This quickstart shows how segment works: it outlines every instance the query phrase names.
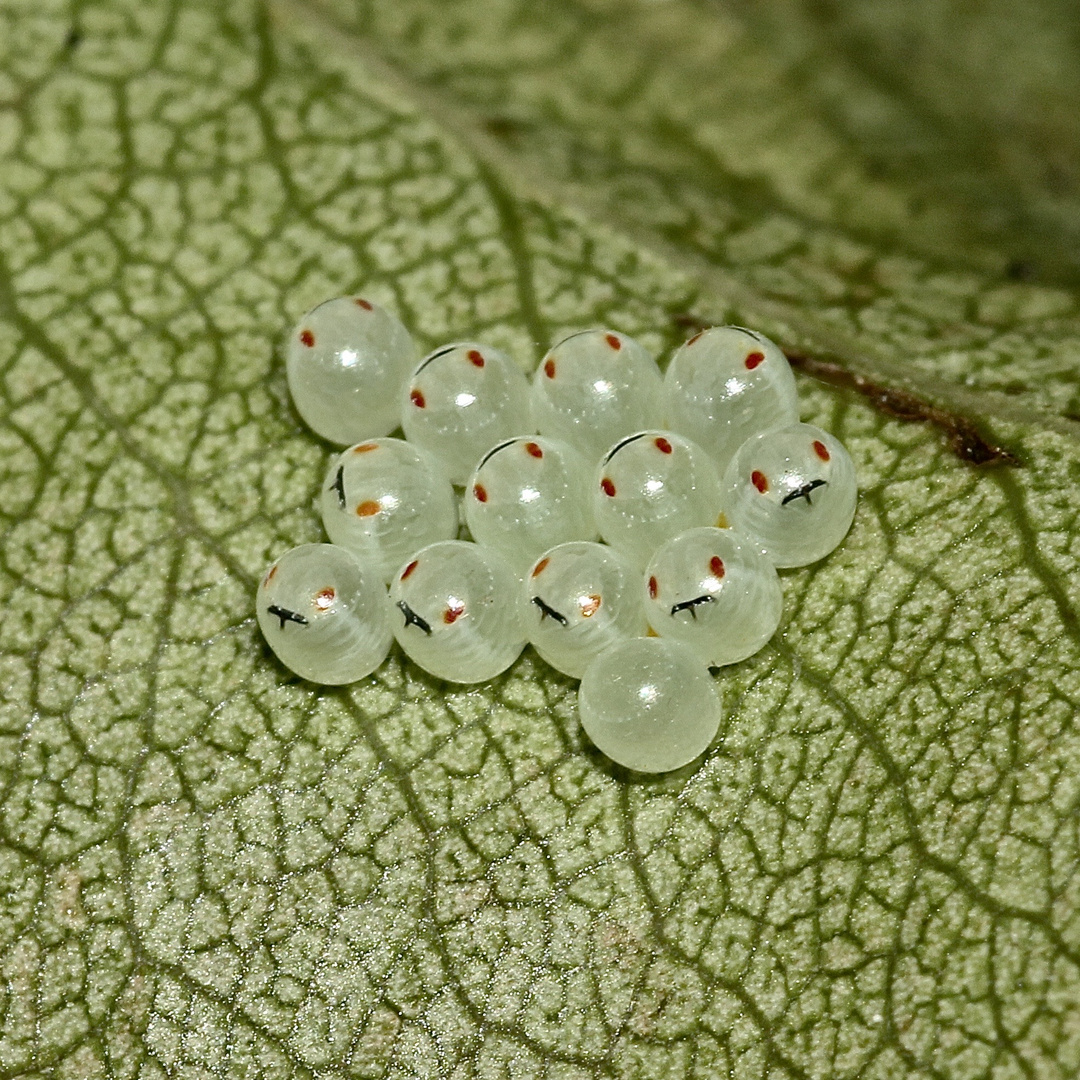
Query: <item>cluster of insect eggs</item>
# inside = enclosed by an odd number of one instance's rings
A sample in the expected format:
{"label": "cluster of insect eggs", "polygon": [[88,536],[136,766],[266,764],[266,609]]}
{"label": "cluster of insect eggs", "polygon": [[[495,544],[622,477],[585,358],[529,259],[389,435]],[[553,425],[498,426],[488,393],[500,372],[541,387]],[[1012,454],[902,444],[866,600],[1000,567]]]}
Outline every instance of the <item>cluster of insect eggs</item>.
{"label": "cluster of insect eggs", "polygon": [[[395,637],[411,660],[440,679],[468,683],[487,681],[508,667],[528,642],[552,667],[581,680],[578,706],[586,733],[603,752],[630,768],[661,772],[688,763],[708,746],[720,724],[720,704],[707,668],[739,662],[762,648],[779,625],[783,603],[777,568],[806,565],[831,551],[845,535],[855,510],[855,474],[845,447],[824,431],[799,422],[795,381],[781,350],[764,336],[738,327],[716,327],[696,335],[674,353],[664,376],[642,345],[615,330],[572,333],[547,352],[530,382],[509,355],[476,341],[444,345],[418,362],[411,335],[395,316],[364,298],[342,297],[319,305],[303,318],[288,341],[287,376],[295,406],[313,431],[347,448],[332,460],[319,499],[329,543],[295,547],[270,566],[259,587],[257,618],[269,645],[287,667],[309,680],[336,685],[362,679],[383,662]],[[472,541],[457,540],[462,516]],[[406,439],[388,437],[400,425]]]}

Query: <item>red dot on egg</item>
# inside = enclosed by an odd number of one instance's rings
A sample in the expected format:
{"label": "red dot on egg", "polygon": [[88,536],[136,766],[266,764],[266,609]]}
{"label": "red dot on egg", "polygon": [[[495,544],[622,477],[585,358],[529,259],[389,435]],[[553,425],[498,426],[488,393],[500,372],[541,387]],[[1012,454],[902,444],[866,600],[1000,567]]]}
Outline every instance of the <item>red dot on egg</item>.
{"label": "red dot on egg", "polygon": [[538,562],[534,568],[531,575],[534,578],[540,574],[550,564],[550,559],[546,557]]}
{"label": "red dot on egg", "polygon": [[357,505],[356,514],[361,517],[367,517],[377,515],[381,509],[380,502],[373,500],[366,500]]}
{"label": "red dot on egg", "polygon": [[709,562],[709,568],[712,575],[717,578],[723,578],[725,572],[725,568],[723,562],[719,556],[712,556]]}
{"label": "red dot on egg", "polygon": [[761,472],[757,470],[753,470],[751,474],[751,482],[758,491],[763,494],[769,490],[769,483],[767,477]]}
{"label": "red dot on egg", "polygon": [[602,479],[600,484],[601,488],[606,495],[610,497],[614,497],[616,493],[616,489],[613,481],[606,477]]}
{"label": "red dot on egg", "polygon": [[482,369],[485,365],[485,361],[483,356],[479,351],[474,349],[469,351],[467,355],[470,362],[475,366]]}
{"label": "red dot on egg", "polygon": [[311,330],[305,329],[299,333],[299,340],[307,347],[313,347],[315,343],[315,337]]}
{"label": "red dot on egg", "polygon": [[525,445],[526,452],[531,456],[538,459],[543,458],[543,450],[536,442],[527,442]]}
{"label": "red dot on egg", "polygon": [[650,576],[648,580],[648,590],[650,598],[656,599],[658,593],[658,583],[655,576]]}
{"label": "red dot on egg", "polygon": [[399,580],[405,581],[414,571],[418,564],[418,560],[413,560],[401,572]]}
{"label": "red dot on egg", "polygon": [[376,450],[379,447],[374,443],[364,443],[358,445],[353,448],[353,453],[360,454]]}
{"label": "red dot on egg", "polygon": [[701,330],[694,334],[686,343],[687,346],[692,345],[698,341],[703,335],[705,331]]}
{"label": "red dot on egg", "polygon": [[613,350],[618,351],[622,348],[622,343],[619,337],[612,333],[605,334],[605,339],[607,343]]}
{"label": "red dot on egg", "polygon": [[450,625],[454,623],[465,611],[465,605],[460,602],[456,602],[447,606],[442,618],[445,624]]}
{"label": "red dot on egg", "polygon": [[672,454],[672,446],[669,440],[663,437],[659,437],[654,440],[654,444],[663,454]]}
{"label": "red dot on egg", "polygon": [[547,359],[542,367],[547,378],[555,378],[556,366],[554,360],[550,359]]}
{"label": "red dot on egg", "polygon": [[359,298],[355,298],[355,304],[364,310],[369,311],[373,310],[373,305],[365,299],[357,297]]}
{"label": "red dot on egg", "polygon": [[760,352],[752,352],[746,356],[744,363],[746,368],[749,370],[753,370],[765,360],[764,354]]}
{"label": "red dot on egg", "polygon": [[419,389],[413,388],[410,393],[410,401],[417,407],[421,409],[427,407],[423,393]]}
{"label": "red dot on egg", "polygon": [[473,494],[477,501],[483,503],[487,502],[488,496],[486,490],[482,484],[475,484],[473,487]]}
{"label": "red dot on egg", "polygon": [[828,462],[830,459],[830,454],[826,446],[820,440],[815,440],[812,444],[813,449],[818,458],[824,462]]}

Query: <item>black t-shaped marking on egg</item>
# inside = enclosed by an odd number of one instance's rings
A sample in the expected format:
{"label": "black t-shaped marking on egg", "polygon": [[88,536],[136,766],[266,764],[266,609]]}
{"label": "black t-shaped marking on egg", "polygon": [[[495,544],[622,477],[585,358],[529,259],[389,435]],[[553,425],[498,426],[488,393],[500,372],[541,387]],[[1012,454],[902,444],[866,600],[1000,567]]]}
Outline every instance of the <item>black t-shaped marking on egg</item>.
{"label": "black t-shaped marking on egg", "polygon": [[427,635],[429,636],[433,633],[430,624],[419,615],[404,601],[399,600],[396,605],[403,614],[405,621],[404,626],[415,625]]}
{"label": "black t-shaped marking on egg", "polygon": [[518,441],[517,436],[497,445],[487,452],[478,465],[477,470],[487,463],[494,455]]}
{"label": "black t-shaped marking on egg", "polygon": [[549,605],[540,596],[533,596],[530,601],[542,611],[541,622],[549,616],[565,627],[569,625],[566,617]]}
{"label": "black t-shaped marking on egg", "polygon": [[731,325],[727,328],[735,329],[745,333],[761,344],[765,344],[767,343],[765,338],[757,332],[748,328],[735,325]]}
{"label": "black t-shaped marking on egg", "polygon": [[636,433],[623,439],[614,446],[603,460],[603,464],[609,463],[616,453],[629,444],[638,440],[649,436],[653,432],[645,431]]}
{"label": "black t-shaped marking on egg", "polygon": [[342,509],[345,509],[347,505],[344,484],[344,467],[342,464],[338,469],[333,483],[328,490],[332,490],[337,492],[339,504]]}
{"label": "black t-shaped marking on egg", "polygon": [[594,329],[587,329],[574,332],[565,337],[556,343],[548,352],[553,352],[567,342],[576,337],[599,332]]}
{"label": "black t-shaped marking on egg", "polygon": [[298,613],[281,607],[277,605],[269,605],[267,609],[268,613],[280,620],[280,630],[284,629],[286,622],[294,622],[300,625],[304,626],[308,625],[308,619]]}
{"label": "black t-shaped marking on egg", "polygon": [[413,375],[414,378],[428,366],[433,361],[461,347],[460,345],[457,344],[448,346],[437,351],[428,356],[416,370]]}
{"label": "black t-shaped marking on egg", "polygon": [[682,611],[688,611],[696,622],[696,608],[703,604],[713,602],[715,597],[711,595],[703,595],[692,599],[675,604],[671,607],[670,615],[673,616]]}
{"label": "black t-shaped marking on egg", "polygon": [[811,498],[811,493],[818,488],[826,485],[828,481],[818,478],[803,485],[799,488],[790,492],[782,499],[781,503],[782,507],[799,498],[805,498],[808,505],[812,505]]}

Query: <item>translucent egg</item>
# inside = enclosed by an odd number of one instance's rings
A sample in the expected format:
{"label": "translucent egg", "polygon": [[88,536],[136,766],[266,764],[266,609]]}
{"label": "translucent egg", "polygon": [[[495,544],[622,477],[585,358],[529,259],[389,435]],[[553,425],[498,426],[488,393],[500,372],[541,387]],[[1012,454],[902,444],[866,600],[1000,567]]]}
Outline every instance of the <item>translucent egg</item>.
{"label": "translucent egg", "polygon": [[653,357],[631,337],[609,330],[587,330],[570,335],[550,350],[535,372],[532,387],[532,412],[539,433],[569,442],[593,465],[615,441],[633,432],[662,424],[662,378]]}
{"label": "translucent egg", "polygon": [[858,492],[853,462],[841,443],[825,431],[807,424],[796,424],[756,435],[739,448],[724,476],[724,512],[730,524],[754,543],[766,558],[778,567],[796,567],[810,564],[830,553],[844,538],[853,520]]}
{"label": "translucent egg", "polygon": [[482,455],[499,441],[535,431],[530,414],[528,383],[524,374],[507,355],[492,347],[471,342],[444,346],[423,360],[406,384],[402,405],[402,425],[407,439],[435,454],[454,484],[464,484]]}
{"label": "translucent egg", "polygon": [[531,564],[548,548],[560,542],[594,539],[597,534],[590,503],[589,482],[590,469],[580,454],[565,442],[540,436],[512,439],[490,450],[476,468],[467,487],[465,501],[467,522],[474,541],[499,551],[519,575],[523,576]]}
{"label": "translucent egg", "polygon": [[596,521],[603,539],[623,553],[642,570],[657,547],[667,539],[693,527],[716,524],[720,510],[720,482],[713,462],[703,449],[687,438],[671,432],[653,430],[638,433],[615,445],[599,466],[593,488]]}
{"label": "translucent egg", "polygon": [[763,335],[738,327],[722,326],[699,332],[674,353],[664,378],[664,406],[667,426],[695,440],[712,455],[721,473],[744,440],[759,432],[799,421],[796,385],[789,363],[780,348]]}
{"label": "translucent egg", "polygon": [[532,567],[525,582],[528,606],[527,627],[530,641],[541,657],[554,668],[574,678],[580,678],[591,661],[614,642],[645,634],[647,630],[642,604],[639,572],[623,557],[606,545],[583,541],[559,544],[547,550]]}
{"label": "translucent egg", "polygon": [[712,679],[699,657],[687,645],[666,638],[636,638],[614,644],[591,663],[581,681],[578,698],[580,720],[587,735],[604,754],[620,765],[645,773],[665,772],[688,764],[707,749],[720,727],[721,704]]}
{"label": "translucent egg", "polygon": [[497,552],[464,541],[450,540],[430,545],[413,554],[408,563],[397,571],[390,587],[390,598],[394,606],[394,633],[404,652],[423,669],[441,679],[462,683],[478,683],[495,677],[514,661],[526,643],[525,604],[520,580]]}
{"label": "translucent egg", "polygon": [[360,560],[362,566],[386,583],[411,553],[427,544],[456,536],[458,523],[456,498],[452,486],[434,456],[397,438],[379,438],[356,444],[332,460],[320,496],[322,519],[331,541],[348,549]]}
{"label": "translucent egg", "polygon": [[715,666],[736,663],[756,653],[769,641],[779,625],[783,603],[782,591],[775,568],[747,541],[730,530],[706,527],[689,530],[659,546],[646,571],[643,594],[647,618],[652,629],[662,637],[675,639],[689,646],[706,665]]}
{"label": "translucent egg", "polygon": [[257,622],[269,646],[288,669],[315,683],[342,684],[365,678],[385,660],[392,638],[385,588],[376,576],[362,569],[355,558],[342,548],[327,544],[308,544],[288,550],[269,567],[258,588],[256,602]]}
{"label": "translucent egg", "polygon": [[393,314],[361,297],[339,297],[320,304],[303,317],[289,336],[286,358],[286,373],[291,396],[303,420],[319,435],[335,443],[346,444],[386,435],[399,425],[401,387],[416,364],[416,348],[407,330]]}

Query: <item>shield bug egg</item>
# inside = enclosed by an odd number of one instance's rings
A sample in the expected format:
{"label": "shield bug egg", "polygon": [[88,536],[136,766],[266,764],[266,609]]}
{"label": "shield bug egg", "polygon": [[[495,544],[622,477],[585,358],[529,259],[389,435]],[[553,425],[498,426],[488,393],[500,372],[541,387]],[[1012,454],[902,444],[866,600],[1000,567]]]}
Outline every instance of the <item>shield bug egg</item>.
{"label": "shield bug egg", "polygon": [[402,426],[408,440],[435,454],[453,483],[463,485],[483,453],[501,440],[532,432],[527,379],[510,357],[490,346],[470,342],[444,346],[425,357],[406,384],[402,404]]}
{"label": "shield bug egg", "polygon": [[585,672],[579,688],[578,701],[581,725],[592,742],[613,761],[630,769],[648,773],[664,772],[686,765],[706,750],[716,735],[721,719],[721,706],[713,680],[697,655],[686,644],[663,638],[638,638],[616,643],[595,659]]}
{"label": "shield bug egg", "polygon": [[448,540],[419,549],[396,573],[390,585],[390,599],[394,607],[394,634],[405,653],[424,670],[441,679],[462,683],[479,683],[495,677],[514,661],[526,643],[523,600],[520,581],[499,553],[465,541]]}
{"label": "shield bug egg", "polygon": [[534,375],[531,394],[533,418],[540,433],[566,441],[579,450],[592,464],[618,439],[632,432],[659,425],[662,419],[662,378],[653,357],[637,342],[626,335],[609,330],[590,330],[573,333],[549,350]]}
{"label": "shield bug egg", "polygon": [[721,473],[739,446],[750,436],[767,429],[798,422],[798,401],[794,377],[787,359],[776,344],[756,332],[733,326],[712,327],[694,336],[674,353],[666,372],[664,382],[664,405],[667,425],[699,443],[713,456]]}
{"label": "shield bug egg", "polygon": [[692,440],[672,432],[654,431],[638,432],[616,444],[602,461],[595,477],[593,495],[595,517],[602,537],[643,569],[658,546],[667,539],[690,528],[716,524],[720,509],[720,486],[715,467],[708,454]]}
{"label": "shield bug egg", "polygon": [[692,529],[669,540],[659,547],[646,570],[642,594],[650,627],[662,637],[678,640],[692,648],[707,666],[734,664],[758,652],[778,628],[784,600],[776,569],[751,544],[730,530],[707,527]]}
{"label": "shield bug egg", "polygon": [[421,546],[456,536],[458,520],[455,492],[436,459],[425,451],[397,438],[380,438],[359,443],[333,458],[323,484],[320,499],[323,524],[331,541],[348,549],[369,569],[386,583],[407,555]]}
{"label": "shield bug egg", "polygon": [[375,575],[363,569],[352,555],[341,547],[328,544],[308,544],[291,549],[276,560],[266,572],[257,590],[256,611],[258,624],[269,646],[287,668],[312,682],[336,685],[355,681],[370,675],[386,658],[392,637],[385,587]]}
{"label": "shield bug egg", "polygon": [[616,641],[644,635],[647,629],[640,594],[640,574],[626,559],[609,546],[585,541],[562,543],[547,550],[531,568],[525,579],[528,639],[542,658],[562,673],[579,679],[594,658]]}
{"label": "shield bug egg", "polygon": [[854,465],[844,446],[833,436],[810,424],[796,424],[755,435],[738,449],[724,476],[724,512],[731,525],[754,543],[764,556],[777,567],[798,567],[817,561],[832,551],[844,538],[852,522],[856,506],[857,486]]}
{"label": "shield bug egg", "polygon": [[545,549],[561,542],[595,539],[596,534],[588,488],[589,469],[583,457],[567,443],[540,436],[512,439],[490,450],[474,471],[465,492],[466,519],[474,541],[499,551],[521,575]]}
{"label": "shield bug egg", "polygon": [[319,435],[337,444],[351,444],[363,439],[387,435],[398,425],[401,386],[416,363],[416,349],[406,328],[394,315],[362,297],[347,296],[328,300],[306,313],[290,334],[286,355],[286,372],[290,392],[301,418]]}

